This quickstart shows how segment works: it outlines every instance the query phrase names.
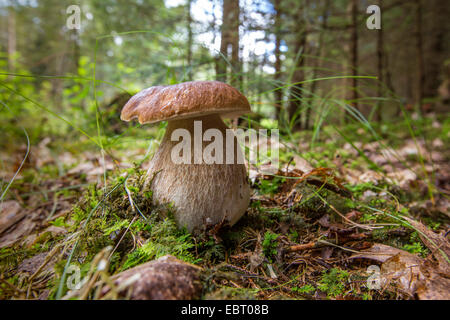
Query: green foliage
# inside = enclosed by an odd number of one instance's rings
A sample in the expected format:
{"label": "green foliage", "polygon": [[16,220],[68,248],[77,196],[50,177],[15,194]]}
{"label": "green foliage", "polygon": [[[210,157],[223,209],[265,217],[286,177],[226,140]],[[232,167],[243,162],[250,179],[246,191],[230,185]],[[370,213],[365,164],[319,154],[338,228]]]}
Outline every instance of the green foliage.
{"label": "green foliage", "polygon": [[[225,258],[226,249],[222,243],[216,243],[215,239],[213,237],[209,237],[207,241],[202,241],[197,245],[197,249],[199,253],[199,256],[202,257],[202,261],[215,262],[224,260]],[[224,236],[228,236],[231,234],[229,233]]]}
{"label": "green foliage", "polygon": [[409,238],[409,243],[404,244],[402,248],[402,249],[414,254],[417,254],[422,257],[426,257],[429,253],[429,251],[422,243],[420,239],[420,237],[417,231],[413,231],[415,232],[412,232]]}
{"label": "green foliage", "polygon": [[113,232],[126,228],[129,226],[129,222],[126,218],[125,220],[117,220],[117,222],[112,226],[108,228],[104,229],[104,235],[108,236]]}
{"label": "green foliage", "polygon": [[297,230],[295,229],[291,229],[291,232],[289,234],[289,239],[292,241],[296,242],[298,240],[299,234]]}
{"label": "green foliage", "polygon": [[261,180],[258,185],[258,187],[261,193],[264,194],[272,195],[276,193],[281,184],[285,182],[286,180],[285,178],[275,177],[273,179],[269,180]]}
{"label": "green foliage", "polygon": [[346,185],[346,189],[347,188],[352,192],[355,197],[360,197],[365,191],[369,190],[373,190],[374,184],[370,182],[363,182],[365,183],[361,183],[352,185],[350,184]]}
{"label": "green foliage", "polygon": [[277,239],[279,235],[270,231],[267,231],[264,236],[264,239],[262,244],[264,256],[270,261],[268,262],[272,262],[272,260],[277,254],[277,246],[278,244],[276,240]]}
{"label": "green foliage", "polygon": [[309,284],[308,284],[301,287],[292,287],[291,290],[292,292],[300,294],[311,294],[315,292],[316,288],[313,286]]}
{"label": "green foliage", "polygon": [[349,276],[349,272],[338,268],[333,268],[329,270],[324,270],[322,274],[322,278],[318,282],[318,289],[324,292],[330,297],[334,297],[339,296],[344,294],[345,290],[348,280]]}
{"label": "green foliage", "polygon": [[[32,153],[11,189],[16,192],[9,197],[31,207],[40,199],[50,203],[52,194],[57,200],[51,214],[81,194],[55,190],[61,184],[86,183],[89,174],[65,175],[71,166],[56,156],[67,150],[84,161],[92,161],[88,152],[98,152],[116,162],[135,162],[135,167],[127,170],[108,170],[101,182],[79,187],[85,192],[69,215],[55,219],[49,224],[68,229],[70,235],[57,237],[35,230],[39,235],[31,247],[0,248],[1,298],[9,283],[28,293],[30,288],[25,278],[10,275],[24,259],[52,250],[56,243],[63,245],[64,253],[54,267],[57,276],[63,273],[69,248],[73,248],[72,263],[79,264],[84,276],[91,265],[93,257],[106,246],[114,246],[109,270],[112,274],[167,254],[195,263],[201,261],[207,267],[226,260],[236,252],[254,250],[254,234],[263,234],[263,254],[271,264],[276,258],[280,232],[288,231],[289,241],[296,242],[317,231],[317,219],[327,212],[334,223],[337,218],[330,205],[343,214],[353,209],[363,213],[357,223],[388,223],[393,225],[374,230],[371,239],[395,246],[421,256],[430,254],[416,233],[392,237],[391,230],[399,227],[398,214],[409,215],[408,205],[417,199],[424,200],[419,186],[407,196],[402,192],[395,193],[390,183],[364,183],[346,186],[353,192],[353,199],[343,199],[331,191],[302,183],[297,186],[303,199],[291,206],[267,204],[267,198],[276,196],[286,179],[279,177],[259,180],[256,187],[257,194],[246,215],[233,228],[213,237],[209,234],[195,237],[176,227],[170,206],[155,206],[151,190],[143,190],[141,164],[152,156],[165,130],[166,122],[152,127],[122,123],[119,111],[134,93],[148,86],[173,84],[188,80],[211,80],[216,78],[217,53],[198,43],[195,33],[191,44],[187,43],[186,31],[217,33],[213,21],[195,21],[188,26],[186,4],[170,6],[168,1],[156,0],[139,1],[85,0],[83,6],[82,32],[63,28],[67,16],[60,13],[71,4],[68,0],[41,0],[32,2],[20,1],[4,5],[2,19],[12,13],[17,18],[15,32],[1,31],[0,48],[9,48],[9,35],[16,36],[18,52],[10,56],[0,51],[0,71],[0,75],[1,177],[8,177],[23,157],[27,141],[22,126],[30,137]],[[444,143],[436,150],[443,151],[450,141],[450,120],[447,114],[419,117],[413,120],[399,121],[397,115],[383,117],[385,121],[377,123],[371,121],[374,112],[383,105],[383,112],[404,107],[400,100],[407,97],[398,97],[386,90],[378,98],[378,84],[373,77],[358,80],[358,87],[351,88],[341,80],[342,65],[348,65],[348,58],[330,37],[325,34],[324,43],[318,43],[319,58],[290,50],[298,46],[298,33],[291,29],[299,24],[295,5],[284,16],[279,27],[283,30],[284,45],[281,71],[267,73],[266,66],[272,67],[271,57],[250,52],[239,67],[231,60],[224,79],[242,90],[251,103],[253,114],[241,119],[253,128],[280,129],[281,135],[280,164],[295,163],[295,156],[300,155],[314,166],[336,168],[345,182],[345,166],[363,172],[368,168],[382,172],[366,146],[373,143],[386,143],[389,148],[396,148],[412,137],[425,140],[425,145],[437,138]],[[293,294],[311,294],[318,288],[331,297],[345,294],[349,273],[336,267],[323,273],[318,283],[290,288]],[[324,8],[312,2],[302,7],[302,14],[307,13],[312,29],[316,26],[318,39],[322,38],[320,24],[324,9],[331,12],[329,24],[337,26],[347,23],[344,14],[332,14],[341,7]],[[224,287],[219,290],[227,298],[261,298],[253,293],[259,290]],[[33,167],[40,156],[40,141],[49,137],[52,162]],[[365,191],[374,190],[393,193],[404,207],[399,212],[395,201],[382,197],[361,198]],[[408,70],[408,63],[389,70],[390,86],[397,87],[404,74],[395,70]],[[438,222],[432,217],[419,217],[436,232],[447,225],[447,221]],[[266,32],[271,34],[272,12],[265,12],[260,21],[269,23]],[[361,39],[361,52],[370,53],[373,41]],[[55,277],[47,283],[53,299],[59,279]],[[423,162],[426,155],[406,155],[407,162]],[[358,93],[359,101],[343,99],[349,89]],[[293,130],[296,123],[313,124],[312,130]],[[142,150],[142,158],[128,155],[130,149]],[[369,71],[375,68],[350,66],[350,70]],[[248,14],[244,26],[257,26]],[[319,81],[317,71],[330,76],[326,81]],[[438,99],[426,97],[423,103],[435,103]],[[36,285],[41,279],[36,278],[31,291],[34,297]],[[371,300],[370,294],[363,293],[357,297]],[[274,92],[281,93],[280,101],[274,101]],[[289,115],[292,104],[296,103],[293,117]],[[409,13],[399,7],[391,12]],[[0,178],[2,189],[9,181]],[[70,242],[75,238],[79,244],[76,248]],[[440,184],[438,175],[429,178]],[[359,111],[349,106],[360,103]],[[237,267],[248,268],[246,261]],[[243,228],[254,229],[247,235]],[[297,61],[303,62],[299,73]],[[431,193],[438,191],[432,183]],[[38,209],[47,212],[47,205]],[[292,87],[300,81],[303,85]],[[343,266],[338,262],[332,266]]]}
{"label": "green foliage", "polygon": [[72,218],[76,224],[78,224],[82,221],[87,218],[88,212],[84,210],[77,205],[75,205],[72,210]]}
{"label": "green foliage", "polygon": [[5,274],[7,270],[9,270],[14,267],[18,264],[20,260],[27,256],[27,252],[24,250],[16,250],[13,248],[7,247],[5,247],[0,249],[0,272]]}
{"label": "green foliage", "polygon": [[405,244],[402,249],[414,254],[417,254],[423,257],[425,256],[428,250],[419,242],[415,242],[411,244]]}
{"label": "green foliage", "polygon": [[125,270],[150,260],[156,259],[164,255],[170,254],[182,260],[193,263],[197,263],[199,261],[193,255],[191,250],[194,246],[191,235],[185,232],[178,230],[174,221],[168,218],[152,225],[150,229],[150,235],[145,244],[129,254],[121,270]]}
{"label": "green foliage", "polygon": [[54,220],[49,222],[49,224],[59,227],[70,227],[70,225],[66,224],[65,221],[65,217],[58,217],[58,218]]}
{"label": "green foliage", "polygon": [[369,293],[363,293],[362,295],[362,299],[365,300],[372,300],[373,298],[371,294]]}

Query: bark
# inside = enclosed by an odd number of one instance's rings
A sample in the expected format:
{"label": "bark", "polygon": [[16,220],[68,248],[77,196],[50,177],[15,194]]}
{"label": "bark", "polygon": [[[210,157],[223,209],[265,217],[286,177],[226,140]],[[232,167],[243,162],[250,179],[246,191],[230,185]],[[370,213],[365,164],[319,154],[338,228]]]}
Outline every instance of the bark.
{"label": "bark", "polygon": [[[383,45],[384,47],[383,30],[383,25],[381,20],[381,28],[377,32],[377,68],[378,84],[377,93],[380,98],[383,96],[383,83],[384,79],[383,74],[383,62],[384,52]],[[382,103],[381,101],[377,103],[377,108],[375,114],[375,120],[379,122],[382,120]],[[380,19],[382,20],[383,15],[382,0],[378,0],[378,6],[380,7],[381,15]]]}
{"label": "bark", "polygon": [[415,31],[416,41],[416,48],[417,70],[417,94],[416,103],[418,106],[418,110],[420,111],[421,106],[424,96],[424,88],[425,76],[424,69],[423,50],[423,46],[422,23],[422,5],[421,0],[415,0],[415,9],[416,27]]}
{"label": "bark", "polygon": [[221,81],[225,82],[228,80],[227,71],[227,60],[229,61],[232,67],[232,76],[230,80],[231,84],[239,89],[242,80],[241,73],[241,66],[239,58],[239,4],[239,0],[227,0],[223,2],[223,13],[221,33],[221,44],[220,51],[223,57],[219,56],[219,60],[217,66],[217,78]]}
{"label": "bark", "polygon": [[[62,107],[62,99],[63,83],[63,79],[59,78],[52,78],[51,81],[51,93],[52,99],[55,105],[61,107]],[[64,74],[65,72],[65,56],[64,52],[62,53],[57,55],[53,63],[54,64],[53,66],[54,74],[59,76]]]}
{"label": "bark", "polygon": [[424,66],[425,79],[424,80],[424,98],[433,98],[438,95],[437,90],[441,81],[442,72],[445,59],[445,46],[447,41],[446,36],[450,30],[449,29],[448,17],[449,13],[448,5],[448,1],[440,0],[430,0],[423,4],[427,6],[428,12],[427,16],[424,15],[423,20],[426,21],[429,26],[426,30],[422,30],[422,34],[425,34],[427,42],[423,47],[425,59],[427,63]]}
{"label": "bark", "polygon": [[[354,77],[357,75],[358,65],[358,29],[357,31],[358,23],[358,0],[351,0],[348,10],[351,20],[351,29],[349,49],[350,69],[350,75]],[[356,78],[350,78],[349,83],[349,88],[348,99],[352,101],[351,104],[354,108],[358,109],[358,101],[357,103],[358,95],[358,82]]]}
{"label": "bark", "polygon": [[239,0],[231,0],[232,6],[232,11],[230,17],[230,24],[231,28],[230,33],[231,55],[231,64],[233,68],[233,76],[231,80],[231,84],[237,88],[241,89],[242,83],[242,71],[241,64],[239,56],[239,21],[240,11],[239,4]]}
{"label": "bark", "polygon": [[[324,33],[327,28],[328,18],[328,12],[330,5],[330,0],[325,0],[322,16],[323,18],[320,32],[318,42],[317,58],[314,60],[313,69],[313,74],[312,79],[317,78],[318,70],[321,66],[321,59],[323,55],[324,41]],[[311,107],[307,109],[307,113],[305,121],[305,125],[306,129],[310,129]],[[311,85],[311,98],[313,98],[316,91],[317,86],[318,82],[314,81]]]}
{"label": "bark", "polygon": [[[304,80],[304,72],[303,68],[304,64],[304,53],[306,42],[306,37],[307,37],[304,20],[302,16],[304,8],[303,2],[296,11],[293,16],[293,20],[295,23],[294,32],[296,36],[294,44],[294,52],[297,56],[301,51],[301,54],[296,61],[294,66],[295,70],[292,79],[292,83],[296,83],[300,82]],[[292,121],[294,117],[298,116],[295,121],[293,128],[294,130],[298,130],[302,128],[301,122],[301,118],[299,114],[301,109],[302,103],[302,88],[303,88],[302,84],[297,84],[290,87],[289,105],[288,110],[289,121]]]}
{"label": "bark", "polygon": [[186,59],[187,65],[187,77],[189,81],[193,80],[192,65],[192,49],[193,41],[192,20],[191,10],[192,4],[192,0],[188,0],[187,3],[187,31],[188,35],[187,48],[187,55]]}
{"label": "bark", "polygon": [[[275,48],[274,52],[275,56],[275,72],[274,77],[275,83],[275,87],[280,87],[281,71],[281,52],[280,48],[281,44],[281,8],[280,4],[281,0],[274,0],[274,7],[276,12],[275,15]],[[277,90],[274,92],[275,104],[275,112],[276,118],[280,123],[281,119],[281,112],[283,104],[282,99],[282,90]]]}
{"label": "bark", "polygon": [[76,74],[78,72],[80,57],[81,57],[80,42],[80,37],[79,30],[75,29],[74,28],[72,36],[73,44],[73,65],[72,65],[74,69],[73,72]]}
{"label": "bark", "polygon": [[8,39],[8,68],[10,72],[13,72],[15,68],[15,64],[16,42],[16,21],[15,12],[14,10],[11,6],[8,11],[8,36],[7,41]]}

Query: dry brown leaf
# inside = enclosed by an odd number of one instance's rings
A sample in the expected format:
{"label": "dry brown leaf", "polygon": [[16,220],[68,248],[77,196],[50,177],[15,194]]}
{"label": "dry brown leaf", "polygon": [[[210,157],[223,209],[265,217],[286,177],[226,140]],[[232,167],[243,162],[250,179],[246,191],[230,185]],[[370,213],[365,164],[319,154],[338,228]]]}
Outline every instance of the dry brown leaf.
{"label": "dry brown leaf", "polygon": [[[403,250],[382,244],[375,243],[372,247],[359,253],[353,255],[349,258],[360,258],[373,260],[381,263],[381,282],[384,287],[388,285],[392,282],[397,284],[398,288],[413,298],[416,294],[419,299],[450,299],[450,281],[448,273],[442,274],[440,267],[433,261],[428,258],[424,259]],[[417,226],[427,228],[416,224],[412,219],[408,220]],[[433,241],[440,242],[435,237]],[[429,230],[426,232],[433,232]]]}
{"label": "dry brown leaf", "polygon": [[42,210],[26,210],[13,203],[15,201],[7,201],[2,204],[4,209],[0,213],[0,220],[4,222],[3,227],[0,221],[0,227],[2,231],[0,234],[0,248],[10,246],[25,238],[33,232],[40,223]]}
{"label": "dry brown leaf", "polygon": [[299,170],[303,172],[307,173],[313,170],[314,168],[308,161],[301,157],[295,154],[293,157],[293,160],[286,169],[286,171],[291,171],[295,169]]}
{"label": "dry brown leaf", "polygon": [[361,174],[358,178],[358,182],[361,183],[373,183],[374,185],[378,185],[378,184],[383,178],[383,176],[377,172],[372,170],[367,170]]}
{"label": "dry brown leaf", "polygon": [[34,228],[35,228],[36,224],[31,218],[26,218],[28,219],[23,219],[17,223],[11,228],[15,228],[9,230],[3,234],[0,238],[0,248],[6,247],[14,244],[33,232]]}
{"label": "dry brown leaf", "polygon": [[419,299],[424,300],[450,300],[450,279],[446,276],[442,276],[436,272],[436,264],[432,260],[426,259],[422,265],[421,269],[426,277],[423,281],[419,281],[416,292]]}
{"label": "dry brown leaf", "polygon": [[381,268],[382,283],[386,285],[395,280],[400,290],[413,297],[418,287],[418,282],[425,280],[425,276],[422,273],[420,267],[422,262],[421,258],[407,252],[403,251],[385,261],[382,265]]}
{"label": "dry brown leaf", "polygon": [[[49,252],[44,252],[31,257],[24,260],[22,262],[18,267],[18,272],[23,273],[25,273],[29,275],[33,275],[41,266],[44,263]],[[49,273],[53,271],[53,267],[56,262],[56,257],[53,257],[46,265],[43,271],[46,273]]]}
{"label": "dry brown leaf", "polygon": [[417,180],[417,175],[412,171],[408,169],[404,169],[406,170],[400,170],[391,172],[386,175],[394,182],[398,184],[401,188],[405,188],[409,187],[410,182],[413,181]]}
{"label": "dry brown leaf", "polygon": [[372,247],[366,250],[360,252],[351,256],[350,259],[360,258],[364,259],[368,259],[380,262],[382,263],[393,257],[398,254],[411,255],[409,252],[386,245],[378,243],[374,243]]}
{"label": "dry brown leaf", "polygon": [[20,204],[17,201],[11,200],[0,203],[0,234],[22,219],[25,215],[21,210]]}
{"label": "dry brown leaf", "polygon": [[375,243],[372,247],[357,254],[352,255],[350,258],[363,258],[373,260],[382,263],[381,268],[381,281],[383,288],[392,282],[396,283],[402,292],[406,293],[411,296],[413,296],[417,288],[418,280],[423,280],[424,278],[420,271],[420,266],[422,262],[421,258],[406,251],[382,244]]}
{"label": "dry brown leaf", "polygon": [[413,227],[419,231],[419,235],[422,241],[432,253],[434,257],[438,263],[437,267],[437,271],[443,274],[448,277],[450,277],[450,265],[449,261],[450,253],[450,246],[449,241],[445,238],[443,234],[438,234],[432,231],[424,225],[418,221],[411,219],[407,217],[404,217]]}

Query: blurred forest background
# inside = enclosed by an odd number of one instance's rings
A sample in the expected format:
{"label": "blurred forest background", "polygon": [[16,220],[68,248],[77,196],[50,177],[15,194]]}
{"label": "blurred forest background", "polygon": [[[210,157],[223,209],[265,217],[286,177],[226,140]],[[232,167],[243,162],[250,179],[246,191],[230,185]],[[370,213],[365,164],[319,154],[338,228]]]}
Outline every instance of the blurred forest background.
{"label": "blurred forest background", "polygon": [[[117,122],[118,110],[107,107],[114,100],[126,101],[126,96],[151,85],[170,84],[191,80],[219,80],[228,82],[243,91],[251,101],[255,112],[262,117],[279,121],[278,126],[293,129],[317,127],[325,118],[328,122],[345,123],[359,118],[358,110],[366,120],[391,121],[402,115],[402,107],[420,113],[446,110],[449,98],[449,7],[445,0],[415,1],[388,0],[380,1],[337,0],[213,1],[202,0],[176,1],[143,0],[129,1],[106,1],[86,0],[79,3],[81,28],[69,30],[66,23],[72,12],[65,12],[72,2],[51,0],[2,1],[0,5],[0,38],[2,79],[2,101],[9,104],[11,110],[1,112],[13,115],[14,119],[27,118],[36,124],[37,119],[24,110],[30,101],[14,94],[13,89],[89,131],[89,125],[98,103],[105,122],[110,115]],[[381,29],[369,30],[365,22],[372,14],[365,11],[373,3],[381,8]],[[96,93],[92,80],[96,77]],[[45,115],[38,121],[44,121],[49,114]],[[42,114],[34,105],[32,109]]]}
{"label": "blurred forest background", "polygon": [[[77,0],[0,0],[0,299],[11,298],[49,299],[100,297],[91,291],[99,276],[90,269],[107,253],[109,264],[102,279],[167,254],[201,266],[209,277],[200,297],[219,298],[400,299],[450,299],[450,247],[448,241],[450,218],[450,7],[447,0]],[[249,99],[253,113],[227,125],[280,130],[280,171],[275,175],[263,175],[258,166],[247,165],[253,194],[246,215],[231,229],[216,237],[222,226],[202,236],[193,236],[180,229],[154,203],[140,181],[164,133],[166,122],[155,126],[121,122],[119,112],[132,95],[152,85],[168,85],[192,80],[220,80],[235,86]],[[378,291],[365,288],[366,266],[374,263],[404,278]],[[80,291],[69,291],[65,282],[70,263],[77,264],[89,281]],[[369,29],[374,13],[367,8],[376,4],[381,10],[381,29]],[[231,270],[236,278],[224,279],[228,272],[215,277],[216,270]],[[367,250],[386,253],[375,263]],[[411,266],[421,265],[420,278]],[[79,11],[79,28],[71,28],[77,21]]]}

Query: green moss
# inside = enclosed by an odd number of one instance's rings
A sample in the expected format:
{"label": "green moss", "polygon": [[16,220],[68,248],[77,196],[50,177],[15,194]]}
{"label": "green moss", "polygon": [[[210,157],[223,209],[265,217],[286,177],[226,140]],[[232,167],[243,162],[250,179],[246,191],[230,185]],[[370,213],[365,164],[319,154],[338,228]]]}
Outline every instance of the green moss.
{"label": "green moss", "polygon": [[339,296],[344,294],[347,284],[349,276],[349,272],[338,268],[334,268],[324,271],[321,278],[318,283],[318,289],[326,293],[328,297],[334,297]]}
{"label": "green moss", "polygon": [[316,288],[313,286],[308,284],[301,287],[292,287],[291,290],[292,292],[302,294],[311,294],[315,292]]}
{"label": "green moss", "polygon": [[241,288],[229,287],[225,286],[216,290],[205,295],[203,299],[210,300],[256,300],[257,298],[256,294],[256,290],[252,289]]}
{"label": "green moss", "polygon": [[267,231],[264,236],[264,239],[262,243],[263,251],[264,254],[266,258],[267,258],[269,262],[272,262],[274,257],[277,255],[277,248],[278,244],[276,240],[279,236],[280,235],[270,232],[272,231]]}
{"label": "green moss", "polygon": [[156,259],[164,255],[170,254],[181,260],[192,263],[197,263],[200,261],[194,257],[192,250],[195,246],[191,235],[185,231],[177,229],[175,222],[171,218],[167,218],[152,225],[151,224],[149,235],[146,242],[143,245],[127,255],[125,262],[121,268],[122,271],[150,260]]}
{"label": "green moss", "polygon": [[281,184],[285,182],[286,180],[285,178],[275,177],[273,179],[269,180],[261,180],[258,185],[258,188],[261,194],[265,195],[265,194],[273,196],[278,190]]}

